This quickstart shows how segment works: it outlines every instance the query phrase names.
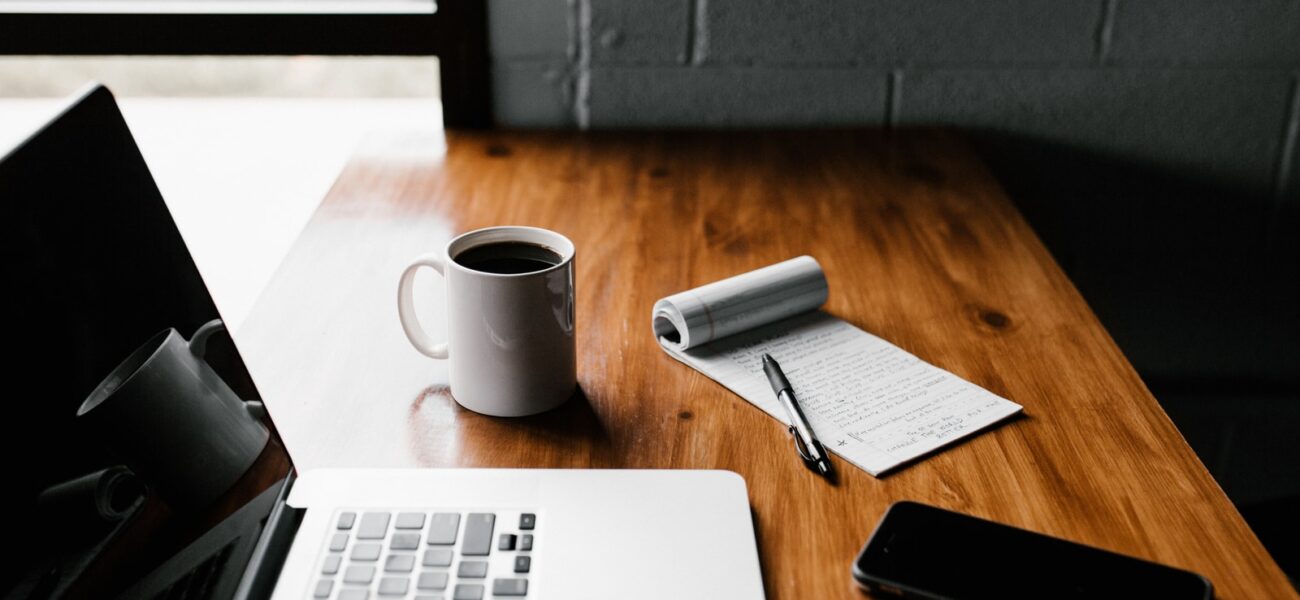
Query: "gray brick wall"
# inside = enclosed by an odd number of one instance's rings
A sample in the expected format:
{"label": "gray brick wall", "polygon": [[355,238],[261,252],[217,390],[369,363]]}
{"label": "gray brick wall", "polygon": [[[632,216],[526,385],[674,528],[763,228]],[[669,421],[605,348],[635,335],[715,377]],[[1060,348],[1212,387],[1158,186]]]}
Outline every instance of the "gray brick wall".
{"label": "gray brick wall", "polygon": [[1006,0],[980,1],[948,0],[836,0],[821,1],[759,0],[700,0],[695,60],[708,64],[873,64],[932,62],[958,63],[971,62],[1010,64],[1088,60],[1094,51],[1096,26],[1101,10],[1097,0]]}
{"label": "gray brick wall", "polygon": [[489,0],[495,117],[503,127],[758,127],[818,125],[945,124],[1061,144],[1175,171],[1190,171],[1235,188],[1271,194],[1292,211],[1300,202],[1297,78],[1300,74],[1300,0]]}
{"label": "gray brick wall", "polygon": [[585,31],[590,39],[591,66],[630,65],[680,65],[688,60],[687,50],[693,34],[693,3],[688,0],[664,0],[642,1],[614,0],[589,0],[590,19]]}
{"label": "gray brick wall", "polygon": [[[896,127],[939,124],[971,131],[1010,193],[1116,340],[1204,456],[1227,456],[1226,450],[1197,440],[1198,433],[1222,434],[1257,397],[1300,385],[1295,358],[1300,337],[1296,269],[1300,262],[1300,0],[490,0],[496,119],[503,126],[606,128],[701,128],[853,125]],[[1300,478],[1271,470],[1243,485],[1240,464],[1268,466],[1279,454],[1262,442],[1212,466],[1238,502],[1295,494]],[[1195,388],[1217,410],[1211,418],[1187,416],[1185,392]],[[1239,436],[1293,448],[1290,438],[1242,424]],[[1289,418],[1272,411],[1254,420],[1295,430],[1293,408]]]}
{"label": "gray brick wall", "polygon": [[1300,62],[1300,3],[1295,0],[1124,0],[1116,5],[1115,16],[1116,24],[1108,58],[1118,62],[1152,62],[1214,64],[1283,64]]}
{"label": "gray brick wall", "polygon": [[488,4],[489,34],[489,50],[492,60],[493,113],[500,124],[517,127],[569,127],[575,124],[574,101],[579,35],[575,1],[567,0],[491,0]]}
{"label": "gray brick wall", "polygon": [[937,123],[1083,148],[1118,160],[1155,164],[1177,173],[1188,173],[1266,194],[1272,191],[1274,173],[1281,150],[1292,86],[1287,76],[1256,70],[1157,68],[1109,68],[1092,66],[1041,68],[915,68],[901,72],[891,120],[900,125]]}
{"label": "gray brick wall", "polygon": [[[886,79],[882,70],[827,67],[782,68],[690,68],[660,67],[644,68],[592,67],[590,75],[590,89],[587,99],[589,115],[588,125],[595,128],[674,128],[777,127],[876,124],[883,123]],[[789,98],[799,98],[800,102],[792,103]]]}

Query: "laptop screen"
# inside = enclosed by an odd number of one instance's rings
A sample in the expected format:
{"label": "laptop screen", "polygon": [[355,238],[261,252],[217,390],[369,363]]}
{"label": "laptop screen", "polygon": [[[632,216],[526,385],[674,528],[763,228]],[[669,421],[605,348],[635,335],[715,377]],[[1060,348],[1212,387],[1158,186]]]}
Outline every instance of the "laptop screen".
{"label": "laptop screen", "polygon": [[0,161],[5,331],[9,353],[3,364],[7,395],[0,443],[6,465],[2,514],[9,521],[6,560],[0,564],[0,598],[45,598],[155,596],[185,591],[180,597],[223,597],[232,593],[264,521],[291,466],[228,332],[110,93],[97,86]]}

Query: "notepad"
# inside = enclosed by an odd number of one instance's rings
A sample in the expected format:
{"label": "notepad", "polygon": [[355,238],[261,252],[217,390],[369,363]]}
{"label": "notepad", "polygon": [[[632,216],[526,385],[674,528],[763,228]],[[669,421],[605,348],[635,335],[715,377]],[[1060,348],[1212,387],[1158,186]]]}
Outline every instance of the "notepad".
{"label": "notepad", "polygon": [[672,357],[700,371],[788,426],[788,418],[763,374],[761,356],[770,353],[783,367],[805,414],[822,443],[833,452],[875,476],[974,433],[1021,411],[1023,407],[927,362],[890,343],[820,309],[828,297],[828,286],[820,265],[812,257],[803,256],[660,299],[653,308],[652,327],[659,344]]}

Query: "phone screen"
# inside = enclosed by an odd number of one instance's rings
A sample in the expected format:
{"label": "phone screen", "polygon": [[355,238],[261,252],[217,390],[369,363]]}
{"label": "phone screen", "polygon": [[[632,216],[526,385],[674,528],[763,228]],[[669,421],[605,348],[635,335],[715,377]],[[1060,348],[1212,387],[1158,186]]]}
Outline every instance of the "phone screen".
{"label": "phone screen", "polygon": [[853,570],[855,579],[875,593],[926,598],[1045,598],[1150,597],[1203,600],[1213,598],[1210,582],[1197,574],[956,513],[912,502],[901,502],[891,505],[857,559]]}

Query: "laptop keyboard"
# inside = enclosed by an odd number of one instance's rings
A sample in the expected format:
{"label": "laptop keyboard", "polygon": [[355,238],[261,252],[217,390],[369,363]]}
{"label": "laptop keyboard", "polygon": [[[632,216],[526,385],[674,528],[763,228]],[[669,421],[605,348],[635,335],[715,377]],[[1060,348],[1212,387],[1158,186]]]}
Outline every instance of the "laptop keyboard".
{"label": "laptop keyboard", "polygon": [[356,600],[370,599],[391,600],[410,598],[421,600],[482,600],[486,598],[529,596],[529,576],[533,571],[533,551],[538,523],[537,512],[507,511],[485,512],[357,510],[336,512],[333,525],[318,565],[311,597],[317,599]]}

